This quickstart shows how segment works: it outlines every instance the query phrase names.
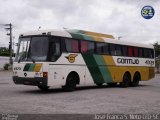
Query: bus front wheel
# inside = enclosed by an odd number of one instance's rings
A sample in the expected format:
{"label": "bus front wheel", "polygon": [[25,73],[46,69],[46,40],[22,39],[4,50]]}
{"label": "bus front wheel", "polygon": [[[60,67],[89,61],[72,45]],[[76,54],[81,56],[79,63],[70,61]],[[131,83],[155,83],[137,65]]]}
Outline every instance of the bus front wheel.
{"label": "bus front wheel", "polygon": [[63,90],[67,92],[70,92],[75,90],[76,86],[76,77],[74,75],[70,74],[71,75],[68,75],[65,86],[63,86]]}
{"label": "bus front wheel", "polygon": [[120,83],[120,86],[124,88],[129,87],[129,86],[131,82],[130,74],[129,73],[125,73],[123,77],[123,82]]}

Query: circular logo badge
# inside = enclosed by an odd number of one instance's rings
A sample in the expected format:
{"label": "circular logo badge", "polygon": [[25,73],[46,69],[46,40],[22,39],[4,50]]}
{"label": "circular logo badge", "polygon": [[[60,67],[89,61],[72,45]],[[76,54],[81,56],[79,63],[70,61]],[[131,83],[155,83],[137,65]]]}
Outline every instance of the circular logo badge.
{"label": "circular logo badge", "polygon": [[155,12],[153,8],[154,7],[148,6],[144,6],[141,11],[141,13],[142,17],[146,19],[150,19],[154,16]]}
{"label": "circular logo badge", "polygon": [[24,73],[25,78],[27,75],[27,73]]}
{"label": "circular logo badge", "polygon": [[75,62],[75,58],[79,55],[75,54],[70,54],[70,55],[66,57],[70,63],[74,63]]}

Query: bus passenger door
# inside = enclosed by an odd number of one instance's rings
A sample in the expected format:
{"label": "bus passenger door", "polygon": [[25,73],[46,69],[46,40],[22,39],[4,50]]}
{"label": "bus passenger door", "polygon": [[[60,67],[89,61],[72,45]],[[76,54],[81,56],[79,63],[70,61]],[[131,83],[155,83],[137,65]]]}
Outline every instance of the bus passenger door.
{"label": "bus passenger door", "polygon": [[60,39],[56,37],[53,37],[50,42],[49,45],[50,43],[49,52],[49,61],[50,61],[49,65],[49,69],[48,84],[50,86],[54,86],[61,85],[63,84],[62,77],[61,77],[63,73],[62,69],[63,71],[62,65],[58,64],[56,64],[59,59],[60,55],[61,57],[60,43]]}

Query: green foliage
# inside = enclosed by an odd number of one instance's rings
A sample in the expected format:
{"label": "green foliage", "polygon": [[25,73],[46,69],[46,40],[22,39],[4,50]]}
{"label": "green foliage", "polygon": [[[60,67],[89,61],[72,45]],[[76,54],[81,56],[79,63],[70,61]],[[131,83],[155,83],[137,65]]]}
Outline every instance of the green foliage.
{"label": "green foliage", "polygon": [[160,64],[160,60],[158,59],[156,59],[155,64],[156,69],[156,73],[160,73],[159,68]]}
{"label": "green foliage", "polygon": [[9,53],[7,52],[2,52],[1,51],[0,56],[9,56]]}
{"label": "green foliage", "polygon": [[0,56],[9,56],[9,49],[5,47],[0,47]]}
{"label": "green foliage", "polygon": [[[8,48],[4,47],[0,47],[0,56],[10,56],[10,52]],[[15,56],[15,54],[14,52],[12,56]],[[13,50],[12,51],[13,53]]]}
{"label": "green foliage", "polygon": [[10,64],[8,63],[7,62],[4,66],[4,70],[9,70]]}
{"label": "green foliage", "polygon": [[155,54],[156,58],[155,64],[157,71],[155,72],[160,73],[159,69],[160,63],[160,46],[158,42],[157,42],[153,44],[155,50]]}
{"label": "green foliage", "polygon": [[155,55],[156,57],[160,56],[160,46],[158,42],[157,42],[153,44],[155,51]]}

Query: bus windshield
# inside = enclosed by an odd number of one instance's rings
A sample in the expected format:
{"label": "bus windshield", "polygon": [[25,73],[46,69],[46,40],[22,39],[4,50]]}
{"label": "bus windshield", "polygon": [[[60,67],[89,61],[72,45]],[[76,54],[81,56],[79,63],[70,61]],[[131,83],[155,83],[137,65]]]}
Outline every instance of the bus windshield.
{"label": "bus windshield", "polygon": [[18,46],[18,49],[15,61],[20,61],[18,62],[25,61],[34,61],[32,62],[39,61],[45,61],[47,60],[48,48],[48,37],[23,37],[21,38],[20,38]]}

